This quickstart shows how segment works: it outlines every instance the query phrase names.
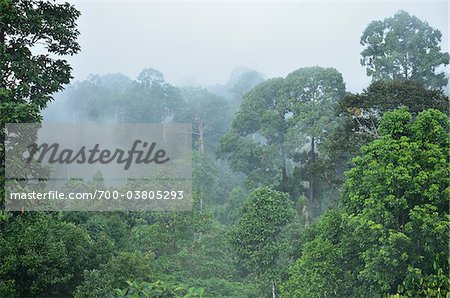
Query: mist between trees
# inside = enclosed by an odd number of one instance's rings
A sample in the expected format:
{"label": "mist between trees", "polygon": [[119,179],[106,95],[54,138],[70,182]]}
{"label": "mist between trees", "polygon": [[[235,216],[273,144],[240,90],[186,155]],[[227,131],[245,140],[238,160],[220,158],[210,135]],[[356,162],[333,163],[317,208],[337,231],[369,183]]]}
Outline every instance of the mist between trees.
{"label": "mist between trees", "polygon": [[[188,212],[0,212],[0,296],[5,297],[449,297],[449,176],[448,97],[444,91],[449,81],[444,71],[449,63],[449,55],[440,49],[441,32],[404,10],[369,23],[358,41],[364,48],[359,59],[373,82],[359,93],[348,92],[340,70],[325,66],[301,67],[284,77],[271,78],[253,69],[239,69],[232,73],[228,81],[211,86],[175,86],[166,81],[162,72],[145,66],[135,79],[122,74],[95,75],[69,85],[72,70],[66,58],[80,51],[77,24],[80,14],[76,6],[45,1],[0,1],[0,112],[3,140],[5,136],[5,123],[192,123],[194,208]],[[103,174],[99,171],[92,179],[67,181],[66,191],[92,192],[104,186]],[[2,169],[0,196],[4,198],[4,144],[0,149]],[[35,54],[31,49],[38,44],[43,45],[46,54]]]}

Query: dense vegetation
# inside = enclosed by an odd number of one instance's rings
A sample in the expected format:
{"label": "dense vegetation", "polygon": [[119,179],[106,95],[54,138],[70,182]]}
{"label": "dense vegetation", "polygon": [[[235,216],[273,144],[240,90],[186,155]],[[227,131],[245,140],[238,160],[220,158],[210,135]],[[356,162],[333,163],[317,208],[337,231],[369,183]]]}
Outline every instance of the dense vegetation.
{"label": "dense vegetation", "polygon": [[[370,23],[360,39],[364,48],[361,61],[374,81],[359,94],[348,93],[341,72],[333,68],[307,67],[293,71],[284,78],[268,78],[252,69],[234,73],[226,84],[209,87],[179,87],[169,84],[158,70],[146,67],[135,80],[121,74],[94,76],[63,88],[71,78],[71,67],[63,57],[79,52],[76,23],[79,13],[73,6],[46,1],[0,0],[0,114],[3,140],[5,123],[50,121],[108,123],[118,122],[193,123],[193,174],[194,206],[191,212],[18,212],[0,211],[0,297],[380,297],[450,297],[448,240],[450,229],[449,205],[450,183],[448,96],[442,91],[448,79],[436,69],[449,64],[449,55],[440,51],[441,32],[403,10],[387,19]],[[88,181],[69,181],[67,188],[93,190],[104,182],[100,173]],[[3,207],[4,187],[4,147],[0,144],[1,172],[0,202]],[[38,43],[43,44],[48,53],[35,55],[30,49]]]}

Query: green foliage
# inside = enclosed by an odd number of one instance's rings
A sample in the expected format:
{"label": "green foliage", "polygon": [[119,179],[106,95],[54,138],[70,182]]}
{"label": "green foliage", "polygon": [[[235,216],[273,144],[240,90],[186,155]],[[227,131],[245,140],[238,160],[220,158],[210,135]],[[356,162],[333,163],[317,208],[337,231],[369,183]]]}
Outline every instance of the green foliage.
{"label": "green foliage", "polygon": [[[311,151],[310,158],[305,161],[312,163],[316,158],[316,152],[313,147],[324,138],[337,124],[333,109],[339,99],[345,95],[345,85],[341,75],[337,70],[330,68],[310,67],[299,69],[289,74],[285,79],[279,78],[264,81],[245,94],[242,104],[233,121],[231,130],[221,138],[217,151],[218,156],[227,160],[234,171],[241,172],[247,175],[247,181],[250,188],[262,185],[269,185],[290,193],[293,198],[297,198],[301,194],[302,188],[292,176],[292,167],[299,166],[300,157],[305,151],[304,145],[310,140],[311,144]],[[308,171],[309,180],[316,174]]]}
{"label": "green foliage", "polygon": [[129,78],[121,74],[111,74],[102,76],[90,76],[85,80],[80,82],[76,82],[65,89],[64,92],[58,94],[59,98],[44,111],[44,117],[46,121],[59,122],[68,120],[61,118],[61,113],[63,117],[69,115],[71,121],[78,122],[133,122],[129,114],[128,110],[130,103],[130,97],[134,96],[133,89],[133,81]]}
{"label": "green foliage", "polygon": [[2,293],[8,293],[14,296],[69,296],[75,287],[81,280],[83,270],[97,265],[89,258],[93,243],[87,232],[71,223],[61,222],[45,214],[27,214],[22,216],[13,218],[1,228],[0,239],[0,258],[2,262],[0,269],[0,288]]}
{"label": "green foliage", "polygon": [[[330,188],[329,184],[333,171],[326,166],[329,162],[318,154],[317,146],[321,143],[338,124],[338,120],[335,116],[334,110],[337,103],[345,94],[345,84],[341,75],[335,68],[308,67],[310,68],[302,68],[291,73],[286,77],[283,89],[283,94],[287,98],[286,103],[294,121],[295,125],[288,130],[288,137],[287,146],[294,161],[300,162],[294,171],[294,181],[301,180],[309,182],[307,187],[309,202],[308,208],[312,217],[319,215],[323,209],[326,188]],[[310,146],[307,155],[305,149],[298,146],[298,134],[309,140]],[[298,197],[301,193],[297,191],[293,197]]]}
{"label": "green foliage", "polygon": [[280,180],[281,176],[281,169],[283,166],[283,156],[280,155],[280,148],[284,141],[284,136],[288,126],[284,116],[285,114],[278,95],[283,81],[282,79],[271,79],[260,84],[246,94],[242,103],[241,107],[232,123],[232,129],[220,140],[217,152],[219,157],[228,160],[232,169],[238,171],[245,173],[256,185],[261,184],[269,185]]}
{"label": "green foliage", "polygon": [[205,289],[201,288],[197,288],[191,287],[187,289],[182,286],[177,286],[166,284],[160,281],[153,282],[153,283],[144,282],[140,282],[132,281],[134,282],[127,281],[128,287],[124,289],[116,289],[117,297],[126,298],[139,298],[152,297],[175,298],[179,298],[204,297]]}
{"label": "green foliage", "polygon": [[[2,94],[2,108],[6,108],[3,103],[12,103],[33,106],[43,109],[51,98],[51,94],[62,89],[62,85],[69,83],[71,68],[65,60],[59,59],[51,59],[49,54],[53,54],[57,57],[59,56],[76,54],[80,49],[76,40],[79,34],[75,22],[80,14],[73,6],[67,3],[63,4],[58,4],[51,1],[18,1],[2,0],[0,4],[1,27],[0,32],[0,60],[8,63],[1,63],[0,70],[2,74],[0,84],[6,92]],[[31,48],[38,44],[42,44],[46,53],[33,55]],[[5,110],[2,110],[2,115],[6,116]],[[12,121],[1,121],[4,123]]]}
{"label": "green foliage", "polygon": [[[446,114],[449,102],[448,99],[441,90],[429,90],[423,87],[420,83],[400,80],[387,82],[380,81],[372,83],[362,94],[348,95],[341,100],[337,109],[337,113],[345,119],[342,125],[346,132],[345,141],[356,147],[356,150],[379,136],[379,125],[381,118],[386,112],[398,109],[402,107],[407,107],[412,116],[416,117],[419,112],[429,108],[437,109]],[[341,143],[337,143],[336,147],[341,146],[341,152],[349,148]],[[353,148],[352,153],[357,152]]]}
{"label": "green foliage", "polygon": [[212,225],[207,231],[195,235],[194,239],[174,253],[161,255],[155,262],[159,272],[171,272],[171,276],[182,282],[191,278],[193,278],[205,280],[209,278],[226,279],[232,277],[237,277],[238,273],[235,267],[233,255],[226,237],[226,231],[221,225]]}
{"label": "green foliage", "polygon": [[278,265],[279,257],[282,251],[282,245],[283,240],[280,236],[284,228],[295,219],[295,213],[288,195],[265,187],[254,190],[249,196],[243,204],[238,222],[233,228],[230,235],[232,246],[239,260],[247,270],[257,275],[259,279],[273,283],[277,281],[280,274]]}
{"label": "green foliage", "polygon": [[[2,0],[0,4],[0,124],[0,138],[1,142],[0,149],[0,208],[3,204],[4,196],[4,155],[5,123],[29,123],[40,122],[41,118],[40,111],[46,107],[48,102],[52,100],[52,93],[63,89],[63,85],[69,83],[71,76],[71,67],[61,56],[76,54],[81,49],[76,41],[79,34],[75,23],[80,14],[73,6],[67,3],[59,4],[52,1]],[[42,45],[42,54],[33,53],[33,48],[38,45]]]}
{"label": "green foliage", "polygon": [[440,295],[444,298],[449,291],[448,279],[441,274],[449,270],[448,235],[450,228],[450,218],[448,214],[450,171],[449,155],[448,118],[445,114],[432,109],[419,113],[414,122],[408,110],[403,109],[386,113],[381,122],[381,137],[363,148],[361,155],[354,159],[355,166],[348,172],[342,199],[343,211],[330,211],[308,230],[301,248],[301,256],[290,269],[290,277],[283,287],[283,294],[288,297],[382,297],[386,294],[397,293],[411,297]]}
{"label": "green foliage", "polygon": [[226,236],[226,231],[223,226],[214,221],[209,214],[194,212],[184,212],[178,213],[157,214],[154,218],[154,223],[147,226],[138,226],[133,229],[133,233],[136,238],[132,242],[141,243],[139,246],[143,251],[151,251],[156,254],[156,258],[154,262],[157,271],[165,274],[171,271],[171,277],[176,279],[179,283],[191,278],[203,279],[212,278],[225,278],[237,275],[232,256]]}
{"label": "green foliage", "polygon": [[196,234],[205,231],[208,227],[211,220],[210,215],[206,214],[202,214],[194,211],[195,212],[153,212],[149,220],[151,224],[143,225],[138,225],[132,228],[132,241],[137,244],[139,249],[143,251],[154,252],[156,256],[176,254],[182,248],[188,245],[194,238]]}
{"label": "green foliage", "polygon": [[[340,124],[324,143],[324,150],[329,158],[333,170],[338,171],[333,184],[340,186],[344,180],[343,172],[348,169],[348,165],[350,161],[359,151],[361,147],[380,137],[380,120],[385,113],[405,106],[414,118],[423,110],[431,108],[437,109],[446,114],[449,102],[447,97],[439,90],[429,90],[423,87],[420,83],[400,80],[401,81],[390,81],[386,82],[382,81],[374,82],[365,90],[359,94],[352,94],[345,97],[340,101],[335,113],[342,119]],[[327,173],[332,173],[332,171],[327,171]]]}
{"label": "green foliage", "polygon": [[[392,220],[391,228],[396,228],[407,220],[409,211],[415,206],[430,203],[444,211],[448,204],[448,147],[449,143],[448,134],[448,119],[446,115],[436,110],[429,110],[419,113],[415,121],[411,123],[411,115],[404,109],[387,113],[383,119],[381,126],[382,137],[372,142],[362,150],[362,155],[354,160],[355,166],[347,175],[346,186],[344,192],[343,202],[349,212],[359,213],[364,209],[373,221],[383,220],[385,224]],[[393,215],[387,218],[385,213],[380,211],[388,206]]]}
{"label": "green foliage", "polygon": [[406,278],[404,282],[398,288],[399,292],[403,295],[396,294],[400,297],[425,297],[429,298],[433,297],[446,298],[450,296],[449,288],[450,280],[448,274],[444,272],[443,268],[438,268],[436,274],[431,274],[425,275],[420,269],[408,267],[408,273]]}
{"label": "green foliage", "polygon": [[293,113],[293,116],[296,120],[299,131],[309,137],[321,138],[337,124],[334,112],[334,107],[337,103],[345,94],[345,84],[341,74],[335,69],[331,68],[313,67],[299,69],[289,74],[286,78],[284,83],[282,92],[286,99],[285,103],[289,111]]}
{"label": "green foliage", "polygon": [[341,212],[336,210],[329,210],[314,224],[308,228],[302,238],[302,244],[300,253],[300,257],[289,270],[289,278],[281,287],[281,296],[286,297],[363,297],[367,294],[358,287],[356,274],[352,272],[353,267],[357,265],[358,260],[355,252],[359,245],[355,239],[346,236],[351,230],[351,225],[347,216]]}
{"label": "green foliage", "polygon": [[200,202],[200,209],[203,210],[203,203],[215,203],[219,201],[222,194],[222,190],[219,182],[220,182],[219,170],[209,156],[200,154],[196,152],[193,152],[192,157],[193,167],[192,172],[193,186],[193,190],[198,194]]}
{"label": "green foliage", "polygon": [[112,242],[113,247],[118,250],[126,250],[132,248],[130,242],[129,243],[130,237],[130,228],[128,224],[124,221],[124,217],[117,214],[112,213],[108,214],[109,213],[104,214],[100,213],[101,214],[91,214],[84,222],[79,224],[79,226],[87,230],[94,239],[99,239],[103,237],[107,239]]}
{"label": "green foliage", "polygon": [[220,206],[217,216],[219,221],[223,223],[228,225],[236,223],[239,217],[239,211],[242,204],[246,196],[246,195],[243,189],[239,187],[236,187],[230,192],[227,200],[224,204]]}
{"label": "green foliage", "polygon": [[205,153],[205,147],[214,148],[216,145],[219,139],[225,132],[231,119],[231,114],[229,110],[228,102],[223,98],[216,95],[204,89],[190,87],[192,88],[184,88],[181,90],[183,98],[186,103],[183,110],[176,118],[175,121],[191,123],[193,128],[194,140],[197,140],[197,147],[201,153]]}
{"label": "green foliage", "polygon": [[263,293],[262,292],[260,286],[254,283],[231,281],[229,277],[227,279],[221,278],[205,278],[200,280],[190,279],[186,281],[186,284],[192,285],[196,287],[202,287],[206,289],[205,297],[242,297],[244,298],[261,297]]}
{"label": "green foliage", "polygon": [[167,122],[183,108],[184,104],[183,99],[178,88],[175,87],[166,82],[162,73],[157,70],[150,68],[142,70],[137,79],[137,81],[132,92],[132,101],[128,103],[125,108],[126,118],[125,116],[126,122],[139,122],[144,123],[148,122],[165,123]]}
{"label": "green foliage", "polygon": [[365,48],[362,52],[361,64],[367,67],[367,75],[372,77],[373,81],[380,80],[390,80],[403,79],[416,81],[422,83],[428,88],[440,88],[446,86],[448,81],[444,72],[437,73],[436,70],[441,66],[449,65],[449,53],[441,53],[440,43],[442,35],[440,31],[431,27],[427,22],[422,21],[416,17],[410,15],[404,11],[399,11],[393,17],[387,18],[382,21],[374,21],[369,24],[365,30],[361,38],[361,43]]}
{"label": "green foliage", "polygon": [[[0,297],[265,297],[273,293],[288,297],[450,297],[448,238],[450,229],[449,202],[449,146],[448,99],[440,89],[448,81],[438,70],[449,63],[449,56],[440,49],[441,32],[400,10],[394,17],[370,23],[360,40],[364,48],[361,61],[374,81],[362,94],[346,94],[342,75],[333,68],[309,67],[296,70],[286,77],[266,80],[257,71],[235,71],[227,83],[209,88],[178,88],[168,83],[160,71],[150,68],[144,69],[135,80],[120,74],[93,76],[66,89],[59,97],[60,106],[54,105],[46,111],[45,119],[58,122],[60,114],[69,115],[74,122],[187,122],[192,124],[194,136],[193,177],[194,209],[190,212],[104,212],[0,213]],[[80,14],[72,5],[51,1],[0,0],[0,123],[40,122],[41,112],[70,79],[71,68],[63,56],[76,54],[79,50],[76,21]],[[100,171],[91,181],[69,180],[64,191],[89,192],[105,186]],[[362,149],[360,155],[353,160],[354,166],[348,173],[341,200],[337,202],[346,163]],[[313,218],[331,206],[342,208],[330,210],[311,224]],[[0,144],[1,168],[4,163],[4,145]],[[241,189],[242,175],[246,175],[246,190]],[[60,113],[62,106],[70,113]],[[0,187],[0,199],[5,190]],[[0,186],[4,185],[3,171]]]}
{"label": "green foliage", "polygon": [[105,297],[112,296],[114,289],[124,287],[127,285],[127,281],[131,279],[141,280],[151,278],[154,271],[152,262],[153,258],[153,254],[144,254],[136,252],[120,252],[109,260],[106,264],[103,264],[96,269],[88,270],[84,271],[84,280],[76,289],[74,297]]}

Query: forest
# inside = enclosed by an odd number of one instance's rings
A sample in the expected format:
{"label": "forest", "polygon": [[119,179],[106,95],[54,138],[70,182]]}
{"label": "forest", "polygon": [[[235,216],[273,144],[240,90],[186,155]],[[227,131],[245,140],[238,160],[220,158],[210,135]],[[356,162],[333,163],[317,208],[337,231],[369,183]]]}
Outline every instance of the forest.
{"label": "forest", "polygon": [[[341,72],[336,68],[324,66],[296,67],[284,77],[269,77],[254,69],[237,69],[224,84],[183,86],[170,83],[162,72],[144,63],[137,78],[122,73],[94,74],[83,80],[71,81],[73,68],[68,59],[84,50],[78,42],[80,12],[74,4],[42,0],[0,0],[0,117],[2,125],[0,151],[0,297],[418,297],[450,297],[449,256],[450,213],[450,159],[448,79],[449,54],[441,49],[442,32],[403,9],[382,19],[371,20],[354,44],[364,47],[358,59],[372,82],[360,92],[349,92]],[[20,212],[5,210],[5,123],[189,123],[192,127],[192,178],[193,206],[191,211],[113,211],[109,212],[65,211]],[[104,186],[102,172],[87,180],[68,180],[65,189],[93,192]]]}

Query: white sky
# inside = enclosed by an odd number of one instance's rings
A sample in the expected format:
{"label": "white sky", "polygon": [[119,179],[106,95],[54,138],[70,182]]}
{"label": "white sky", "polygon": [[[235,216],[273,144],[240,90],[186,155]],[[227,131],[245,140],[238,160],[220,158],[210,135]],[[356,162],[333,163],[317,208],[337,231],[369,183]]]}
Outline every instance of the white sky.
{"label": "white sky", "polygon": [[304,1],[274,2],[232,2],[154,1],[114,2],[70,1],[83,13],[79,20],[81,52],[68,60],[73,65],[75,80],[83,80],[90,74],[124,73],[134,79],[142,69],[150,67],[160,70],[171,84],[185,84],[190,83],[208,85],[225,82],[234,68],[241,67],[253,68],[271,77],[284,76],[297,68],[316,65],[336,68],[343,74],[348,90],[356,92],[367,86],[369,79],[359,61],[362,48],[359,43],[361,34],[369,22],[392,16],[397,11],[402,9],[428,22],[431,26],[440,30],[443,34],[442,49],[448,52],[449,10],[448,1],[382,2],[355,1],[351,2],[308,2]]}

